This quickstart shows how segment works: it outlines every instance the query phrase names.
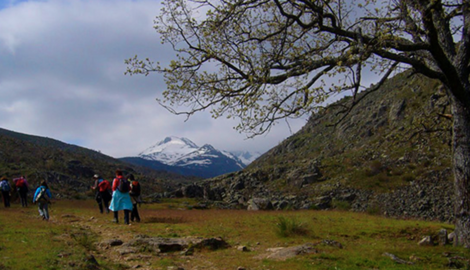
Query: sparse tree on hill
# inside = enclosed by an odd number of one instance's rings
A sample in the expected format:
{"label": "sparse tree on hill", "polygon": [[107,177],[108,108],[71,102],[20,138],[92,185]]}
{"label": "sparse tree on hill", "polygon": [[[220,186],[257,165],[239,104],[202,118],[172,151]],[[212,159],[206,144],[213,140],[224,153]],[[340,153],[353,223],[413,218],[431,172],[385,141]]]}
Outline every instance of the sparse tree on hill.
{"label": "sparse tree on hill", "polygon": [[248,0],[228,1],[194,0],[166,0],[155,26],[164,43],[170,44],[177,53],[176,59],[164,68],[148,59],[142,60],[137,57],[126,60],[129,74],[147,74],[154,71],[163,72],[168,87],[159,103],[175,114],[185,114],[189,117],[196,112],[209,109],[214,117],[239,118],[240,124],[235,128],[252,136],[266,133],[279,119],[297,117],[317,111],[332,95],[345,91],[351,92],[352,97],[349,109],[361,100],[357,95],[364,87],[364,78],[375,74],[376,80],[373,90],[379,90],[382,83],[398,68],[411,68],[414,72],[441,81],[451,100],[453,128],[453,171],[455,179],[455,192],[456,244],[470,248],[470,94],[469,71],[470,47],[470,0],[391,0],[387,1],[305,0]]}

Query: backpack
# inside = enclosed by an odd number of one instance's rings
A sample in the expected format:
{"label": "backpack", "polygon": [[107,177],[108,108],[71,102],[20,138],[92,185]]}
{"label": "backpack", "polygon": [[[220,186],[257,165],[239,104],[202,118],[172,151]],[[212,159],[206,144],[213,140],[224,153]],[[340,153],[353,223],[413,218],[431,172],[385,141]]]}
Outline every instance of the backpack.
{"label": "backpack", "polygon": [[118,178],[119,182],[119,184],[117,188],[120,192],[126,193],[130,191],[130,183],[127,179],[123,178]]}
{"label": "backpack", "polygon": [[40,187],[40,190],[36,198],[36,201],[40,201],[40,200],[44,201],[48,201],[47,197],[46,188],[44,187]]}
{"label": "backpack", "polygon": [[15,183],[15,184],[17,188],[21,188],[25,186],[25,180],[22,178],[18,179]]}
{"label": "backpack", "polygon": [[141,192],[141,188],[139,182],[137,181],[132,181],[131,186],[131,190],[130,192],[132,196],[139,196]]}
{"label": "backpack", "polygon": [[99,192],[104,192],[108,190],[109,188],[110,190],[110,185],[108,181],[106,180],[102,180],[98,185],[99,189]]}
{"label": "backpack", "polygon": [[9,192],[11,189],[9,182],[6,180],[4,180],[0,182],[0,184],[2,191],[7,192]]}

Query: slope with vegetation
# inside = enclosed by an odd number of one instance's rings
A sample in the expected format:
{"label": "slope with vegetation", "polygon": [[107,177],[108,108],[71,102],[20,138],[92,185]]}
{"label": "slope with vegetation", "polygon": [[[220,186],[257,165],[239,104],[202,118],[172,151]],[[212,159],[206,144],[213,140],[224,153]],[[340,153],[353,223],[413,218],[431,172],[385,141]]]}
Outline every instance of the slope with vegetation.
{"label": "slope with vegetation", "polygon": [[380,91],[366,91],[358,97],[361,101],[349,112],[344,104],[351,101],[351,97],[346,97],[313,115],[302,129],[259,158],[243,171],[215,178],[193,188],[195,196],[202,194],[207,200],[222,201],[230,207],[255,208],[343,208],[389,214],[395,216],[411,216],[433,219],[452,220],[451,125],[448,97],[438,82],[406,72],[397,75],[381,87]]}
{"label": "slope with vegetation", "polygon": [[115,170],[119,168],[128,173],[132,173],[146,185],[146,195],[172,189],[177,183],[190,180],[189,178],[163,171],[158,171],[130,164],[92,150],[58,141],[53,139],[18,133],[0,128],[0,174],[10,179],[24,175],[33,187],[37,186],[42,180],[46,180],[54,191],[55,195],[59,197],[78,198],[83,196],[91,187],[93,174],[99,174],[109,180],[113,179]]}

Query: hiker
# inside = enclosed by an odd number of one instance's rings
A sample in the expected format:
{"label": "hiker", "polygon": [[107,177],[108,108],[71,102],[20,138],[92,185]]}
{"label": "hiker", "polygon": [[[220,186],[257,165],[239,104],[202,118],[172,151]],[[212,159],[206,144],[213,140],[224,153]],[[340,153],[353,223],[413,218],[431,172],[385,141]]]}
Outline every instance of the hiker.
{"label": "hiker", "polygon": [[4,207],[10,207],[10,198],[11,186],[7,178],[5,176],[1,178],[0,183],[0,189],[2,194],[4,205]]}
{"label": "hiker", "polygon": [[[95,174],[93,178],[95,180],[94,184],[91,188],[96,191],[95,198],[98,204],[100,211],[100,213],[103,213],[105,208],[106,209],[106,213],[109,213],[109,203],[111,199],[112,198],[110,193],[111,187],[110,183],[106,180],[102,178],[97,174]],[[104,204],[104,209],[103,207]]]}
{"label": "hiker", "polygon": [[21,176],[21,177],[13,179],[13,181],[15,184],[15,186],[19,195],[22,206],[23,207],[27,207],[27,194],[29,190],[29,184],[24,176]]}
{"label": "hiker", "polygon": [[38,209],[39,213],[42,218],[42,219],[47,221],[49,220],[49,216],[48,205],[50,203],[51,193],[46,182],[47,181],[43,181],[39,187],[37,188],[35,193],[33,197],[33,204],[38,203]]}
{"label": "hiker", "polygon": [[141,188],[140,184],[135,178],[133,174],[131,174],[127,177],[130,183],[130,195],[133,206],[131,213],[131,219],[132,223],[135,219],[138,222],[140,222],[140,218],[137,207],[137,204],[141,202],[140,193],[141,195]]}
{"label": "hiker", "polygon": [[110,203],[109,209],[114,212],[114,217],[113,222],[118,223],[118,210],[124,210],[124,220],[125,224],[130,225],[129,220],[129,214],[132,209],[132,204],[131,199],[129,193],[130,189],[130,185],[128,180],[124,178],[121,170],[116,170],[116,177],[113,181],[112,188],[113,192],[112,199]]}

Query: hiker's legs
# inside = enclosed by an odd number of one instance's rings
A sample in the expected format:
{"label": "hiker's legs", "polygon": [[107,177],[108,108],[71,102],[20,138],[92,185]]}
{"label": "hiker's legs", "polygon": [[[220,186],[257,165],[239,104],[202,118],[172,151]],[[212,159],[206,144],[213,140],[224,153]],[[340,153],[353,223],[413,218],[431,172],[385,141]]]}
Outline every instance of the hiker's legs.
{"label": "hiker's legs", "polygon": [[10,207],[10,198],[11,200],[10,195],[8,191],[5,195],[7,195],[5,197],[6,201],[6,205],[4,206],[9,207]]}
{"label": "hiker's legs", "polygon": [[105,210],[106,208],[106,213],[108,214],[110,212],[109,207],[109,201],[104,200],[103,202],[104,204]]}
{"label": "hiker's legs", "polygon": [[27,207],[27,191],[23,190],[20,190],[20,199],[22,206],[23,207]]}
{"label": "hiker's legs", "polygon": [[107,190],[105,194],[104,191],[101,195],[104,207],[106,209],[106,213],[109,213],[109,205],[111,198],[107,192]]}
{"label": "hiker's legs", "polygon": [[47,201],[45,204],[44,202],[43,208],[44,218],[45,220],[49,220],[48,204]]}
{"label": "hiker's legs", "polygon": [[98,204],[100,211],[100,213],[103,213],[103,207],[101,194],[98,192],[96,192],[95,197],[96,200]]}
{"label": "hiker's legs", "polygon": [[118,211],[115,211],[113,212],[114,216],[113,222],[118,223]]}
{"label": "hiker's legs", "polygon": [[45,216],[43,208],[44,207],[44,203],[40,202],[38,202],[38,211],[40,216],[44,219],[45,219]]}
{"label": "hiker's legs", "polygon": [[9,205],[9,201],[8,194],[9,196],[8,192],[2,191],[2,195],[4,204],[4,207],[8,207]]}
{"label": "hiker's legs", "polygon": [[135,221],[140,222],[140,218],[137,207],[137,203],[135,203],[134,205],[133,203],[133,208],[131,214],[131,221],[137,220]]}
{"label": "hiker's legs", "polygon": [[129,218],[130,210],[125,209],[124,212],[124,218],[125,224],[129,224]]}
{"label": "hiker's legs", "polygon": [[135,204],[133,204],[133,207],[131,212],[130,219],[132,222],[135,220]]}

